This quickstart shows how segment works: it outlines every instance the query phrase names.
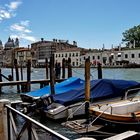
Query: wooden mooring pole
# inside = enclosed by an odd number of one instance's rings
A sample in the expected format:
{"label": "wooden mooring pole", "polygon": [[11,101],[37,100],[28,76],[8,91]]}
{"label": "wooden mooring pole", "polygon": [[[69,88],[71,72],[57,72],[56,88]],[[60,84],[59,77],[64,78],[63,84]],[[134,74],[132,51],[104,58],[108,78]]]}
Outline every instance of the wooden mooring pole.
{"label": "wooden mooring pole", "polygon": [[65,67],[66,63],[65,58],[63,58],[62,61],[62,78],[65,79],[65,69],[66,65]]}
{"label": "wooden mooring pole", "polygon": [[28,60],[27,63],[27,91],[28,93],[31,89],[31,83],[30,85],[31,77],[31,60]]}
{"label": "wooden mooring pole", "polygon": [[98,79],[102,79],[102,68],[100,63],[98,63],[98,68],[97,66],[98,72]]}
{"label": "wooden mooring pole", "polygon": [[21,80],[23,80],[23,70],[22,61],[20,67]]}
{"label": "wooden mooring pole", "polygon": [[48,59],[46,57],[45,61],[46,65],[46,79],[48,79]]}
{"label": "wooden mooring pole", "polygon": [[[16,75],[16,81],[19,81],[19,73],[18,68],[17,59],[15,59],[14,62]],[[17,92],[20,93],[20,85],[17,85]]]}
{"label": "wooden mooring pole", "polygon": [[89,109],[90,95],[90,60],[88,59],[86,59],[85,64],[85,102],[86,100],[85,107],[85,113],[87,121],[88,124],[89,122]]}
{"label": "wooden mooring pole", "polygon": [[[1,68],[0,70],[0,82],[2,82],[2,74],[1,76],[2,72],[1,74]],[[0,95],[2,92],[2,88],[0,84]]]}
{"label": "wooden mooring pole", "polygon": [[51,90],[51,94],[55,94],[54,83],[55,85],[55,78],[54,65],[54,54],[52,54],[50,58],[50,84]]}
{"label": "wooden mooring pole", "polygon": [[12,50],[12,54],[11,67],[11,81],[15,80],[14,79],[14,63],[15,59],[13,58],[15,58],[14,53],[15,55],[14,50],[13,48]]}
{"label": "wooden mooring pole", "polygon": [[72,69],[71,62],[71,58],[68,58],[68,78],[72,77]]}
{"label": "wooden mooring pole", "polygon": [[5,107],[3,106],[6,104],[10,104],[10,101],[5,99],[1,99],[0,102],[0,140],[8,140],[8,133],[7,129],[8,131],[7,124],[7,119],[10,119],[8,118],[7,117],[7,112]]}

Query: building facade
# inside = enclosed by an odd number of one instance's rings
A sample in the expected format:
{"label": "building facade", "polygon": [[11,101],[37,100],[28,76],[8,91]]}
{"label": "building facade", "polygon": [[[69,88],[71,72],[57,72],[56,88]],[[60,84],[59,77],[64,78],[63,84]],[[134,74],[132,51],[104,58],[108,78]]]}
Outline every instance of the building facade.
{"label": "building facade", "polygon": [[31,49],[29,48],[21,48],[15,51],[15,58],[16,58],[19,65],[25,67],[26,67],[27,63],[28,60],[32,61]]}
{"label": "building facade", "polygon": [[55,54],[55,62],[60,63],[61,67],[62,65],[62,61],[64,58],[67,62],[68,58],[71,58],[71,65],[74,67],[79,67],[81,65],[80,60],[80,53],[81,55],[80,51],[81,53],[80,49],[67,49],[65,50],[57,51]]}
{"label": "building facade", "polygon": [[98,51],[93,51],[93,52],[91,51],[89,52],[85,55],[81,56],[81,64],[85,65],[84,64],[86,58],[90,58],[90,61],[93,66],[97,66],[98,63],[101,63],[103,67],[104,66],[121,66],[127,64],[140,64],[140,49],[138,48],[128,49],[124,48],[123,50],[123,48],[120,50],[111,50],[113,49],[109,50],[101,51],[102,50]]}
{"label": "building facade", "polygon": [[[64,58],[61,53],[64,53],[64,57],[66,55],[64,50],[77,48],[77,44],[74,40],[73,43],[74,44],[69,44],[68,40],[61,40],[53,39],[53,41],[45,41],[42,37],[41,41],[36,42],[32,44],[31,45],[32,62],[32,64],[34,67],[39,66],[43,66],[45,65],[45,61],[47,57],[49,63],[50,59],[50,58],[53,53],[56,56],[55,61],[56,59],[59,63],[63,57]],[[60,56],[62,57],[59,57]]]}

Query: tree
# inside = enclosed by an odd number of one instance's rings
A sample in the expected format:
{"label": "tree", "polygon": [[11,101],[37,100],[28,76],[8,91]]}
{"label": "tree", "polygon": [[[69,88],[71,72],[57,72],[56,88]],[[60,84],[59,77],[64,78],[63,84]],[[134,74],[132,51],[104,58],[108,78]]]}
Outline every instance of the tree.
{"label": "tree", "polygon": [[133,43],[133,48],[135,44],[135,47],[140,47],[140,25],[137,26],[133,26],[135,27],[128,29],[130,30],[126,30],[124,33],[123,31],[123,37],[122,41],[126,42],[129,47],[129,43],[130,44],[132,45]]}

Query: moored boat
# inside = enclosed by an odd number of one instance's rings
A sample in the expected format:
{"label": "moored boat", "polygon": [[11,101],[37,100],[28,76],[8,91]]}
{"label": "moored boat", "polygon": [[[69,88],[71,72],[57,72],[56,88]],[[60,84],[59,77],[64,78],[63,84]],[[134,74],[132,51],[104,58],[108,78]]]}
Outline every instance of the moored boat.
{"label": "moored boat", "polygon": [[[120,125],[136,125],[140,124],[140,97],[135,97],[133,98],[128,99],[124,100],[121,100],[116,102],[112,102],[105,104],[101,104],[95,105],[90,107],[90,113],[96,118],[105,122],[109,122],[113,124]],[[140,92],[138,92],[138,96],[140,93]]]}
{"label": "moored boat", "polygon": [[[37,101],[36,104],[41,103],[41,105],[36,105],[40,108],[41,106],[47,117],[54,119],[70,118],[73,117],[80,115],[84,115],[85,113],[85,87],[83,86],[78,87],[80,88],[76,88],[66,92],[60,94],[45,96],[40,98],[40,102]],[[109,100],[118,98],[118,100],[121,100],[127,90],[133,88],[140,87],[140,83],[133,81],[121,80],[103,79],[99,79],[97,80],[92,80],[90,83],[90,100],[92,104],[102,101],[106,100],[107,101]],[[136,92],[134,91],[130,93],[132,94]]]}
{"label": "moored boat", "polygon": [[[71,77],[59,83],[56,83],[54,87],[55,91],[55,94],[59,94],[70,91],[74,89],[76,89],[82,86],[84,86],[84,83],[85,81],[79,78],[75,77]],[[32,103],[36,100],[45,95],[45,96],[51,94],[51,90],[50,85],[48,85],[40,89],[26,93],[20,94],[21,100],[24,102]]]}

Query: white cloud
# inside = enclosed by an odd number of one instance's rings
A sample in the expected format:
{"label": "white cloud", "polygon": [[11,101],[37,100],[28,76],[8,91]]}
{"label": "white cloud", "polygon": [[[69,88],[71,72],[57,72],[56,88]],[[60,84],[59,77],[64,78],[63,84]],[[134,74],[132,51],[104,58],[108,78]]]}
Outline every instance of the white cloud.
{"label": "white cloud", "polygon": [[0,18],[1,20],[11,18],[12,15],[7,11],[2,9],[1,11],[0,9]]}
{"label": "white cloud", "polygon": [[23,32],[27,33],[31,33],[32,31],[28,29],[24,26],[20,25],[22,24],[14,23],[16,24],[11,25],[10,30],[12,31]]}
{"label": "white cloud", "polygon": [[17,35],[13,34],[9,36],[14,39],[16,38],[20,38],[19,39],[21,38]]}
{"label": "white cloud", "polygon": [[10,9],[8,10],[16,10],[22,2],[20,1],[15,1],[11,2],[8,6],[8,4],[5,5]]}
{"label": "white cloud", "polygon": [[5,6],[1,6],[0,4],[0,21],[5,20],[3,19],[8,19],[13,17],[16,16],[15,10],[17,9],[22,2],[18,0],[16,1],[14,1],[9,4],[5,4]]}
{"label": "white cloud", "polygon": [[25,34],[13,34],[9,36],[14,39],[17,38],[30,41],[33,42],[37,41],[37,39],[33,36],[32,36]]}
{"label": "white cloud", "polygon": [[22,34],[21,37],[22,38],[32,42],[35,42],[36,40],[36,38],[35,37],[24,34]]}
{"label": "white cloud", "polygon": [[10,26],[10,29],[14,34],[11,35],[11,38],[17,38],[17,37],[22,40],[26,41],[35,42],[37,39],[33,36],[29,34],[32,32],[29,28],[28,30],[30,21],[28,20],[24,20],[26,21],[21,21],[18,23],[16,23]]}
{"label": "white cloud", "polygon": [[27,27],[28,25],[29,27],[29,22],[31,21],[27,20],[24,20],[26,21],[21,21],[20,24]]}

